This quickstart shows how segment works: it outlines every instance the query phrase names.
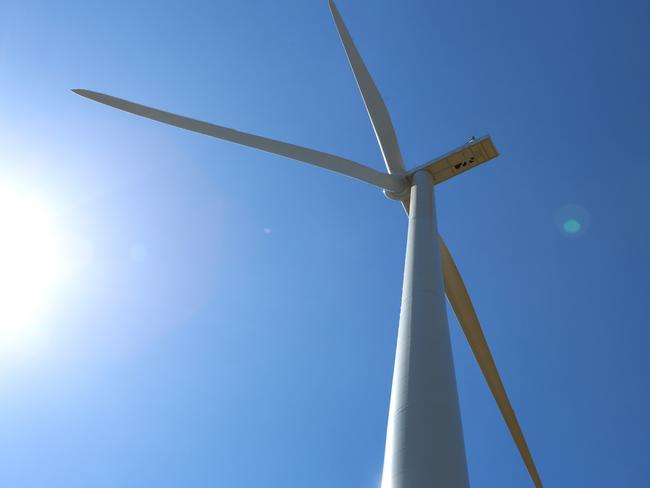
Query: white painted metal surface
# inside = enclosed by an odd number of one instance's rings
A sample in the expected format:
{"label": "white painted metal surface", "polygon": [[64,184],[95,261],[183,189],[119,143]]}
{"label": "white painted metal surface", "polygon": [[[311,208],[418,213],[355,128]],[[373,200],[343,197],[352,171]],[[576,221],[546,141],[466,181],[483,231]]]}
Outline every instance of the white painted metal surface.
{"label": "white painted metal surface", "polygon": [[454,370],[447,319],[433,195],[433,179],[430,173],[424,170],[414,174],[411,191],[408,232],[401,309],[390,405],[382,481],[382,488],[465,488],[469,486]]}

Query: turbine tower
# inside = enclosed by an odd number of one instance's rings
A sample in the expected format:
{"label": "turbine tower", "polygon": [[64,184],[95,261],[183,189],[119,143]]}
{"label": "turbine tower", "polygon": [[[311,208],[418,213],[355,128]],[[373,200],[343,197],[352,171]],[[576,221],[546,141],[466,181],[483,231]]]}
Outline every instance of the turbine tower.
{"label": "turbine tower", "polygon": [[457,391],[445,304],[445,293],[455,313],[535,486],[541,488],[542,484],[526,442],[501,380],[468,293],[454,261],[437,229],[434,194],[434,186],[499,156],[489,136],[483,136],[411,170],[406,170],[388,110],[355,45],[334,2],[329,0],[329,6],[376,136],[387,169],[386,173],[335,155],[246,133],[152,108],[90,90],[74,89],[75,93],[104,104],[157,121],[276,154],[324,168],[363,181],[381,189],[386,196],[402,203],[408,217],[408,230],[400,316],[388,420],[381,488],[466,488],[469,484]]}

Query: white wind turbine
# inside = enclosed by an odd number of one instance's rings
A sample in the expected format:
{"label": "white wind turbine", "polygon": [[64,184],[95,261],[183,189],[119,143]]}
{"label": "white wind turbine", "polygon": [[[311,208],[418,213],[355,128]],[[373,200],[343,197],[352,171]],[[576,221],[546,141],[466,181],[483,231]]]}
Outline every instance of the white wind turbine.
{"label": "white wind turbine", "polygon": [[384,173],[347,159],[319,151],[242,132],[148,107],[94,91],[75,89],[75,93],[107,105],[164,123],[305,162],[367,182],[383,190],[386,196],[403,204],[409,220],[400,318],[389,411],[382,481],[382,488],[459,488],[469,486],[453,362],[444,298],[445,293],[456,315],[535,486],[539,488],[542,484],[526,442],[501,380],[466,288],[455,264],[442,238],[438,236],[433,191],[435,185],[494,158],[498,154],[489,136],[478,138],[442,156],[411,170],[406,170],[388,110],[363,61],[333,1],[329,0],[329,6],[376,135],[388,172]]}

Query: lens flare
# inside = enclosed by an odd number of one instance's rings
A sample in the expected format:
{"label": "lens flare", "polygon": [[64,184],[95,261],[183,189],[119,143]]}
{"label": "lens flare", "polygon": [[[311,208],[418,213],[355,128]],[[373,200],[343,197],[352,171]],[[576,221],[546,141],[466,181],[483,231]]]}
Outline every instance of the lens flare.
{"label": "lens flare", "polygon": [[585,208],[580,205],[574,204],[568,204],[557,209],[555,216],[555,222],[558,229],[564,236],[571,238],[575,238],[583,235],[587,230],[590,224],[591,218],[590,214]]}
{"label": "lens flare", "polygon": [[55,222],[47,205],[34,195],[0,187],[0,352],[3,356],[12,352],[21,352],[41,346],[46,334],[42,322],[43,316],[56,288],[62,281],[64,273],[64,264],[61,239],[54,224]]}
{"label": "lens flare", "polygon": [[582,227],[579,221],[575,219],[568,219],[564,221],[563,226],[564,231],[570,234],[574,234],[580,231]]}

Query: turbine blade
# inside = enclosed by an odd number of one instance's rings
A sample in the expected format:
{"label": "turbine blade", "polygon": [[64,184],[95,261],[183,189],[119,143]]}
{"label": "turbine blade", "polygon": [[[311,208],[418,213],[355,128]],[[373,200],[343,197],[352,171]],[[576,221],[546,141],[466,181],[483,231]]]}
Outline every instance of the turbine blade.
{"label": "turbine blade", "polygon": [[401,153],[393,125],[387,108],[349,33],[339,12],[333,0],[329,0],[329,5],[340,37],[360,91],[368,114],[374,129],[387,169],[389,173],[403,174],[405,169]]}
{"label": "turbine blade", "polygon": [[542,488],[542,483],[523,434],[502,382],[469,295],[454,261],[442,238],[439,238],[445,289],[448,299],[466,336],[472,350],[517,447],[536,488]]}
{"label": "turbine blade", "polygon": [[403,190],[406,184],[405,179],[399,176],[382,173],[366,166],[344,158],[319,151],[271,139],[246,133],[152,108],[115,97],[97,92],[81,89],[74,89],[73,92],[90,99],[116,108],[160,122],[203,134],[283,156],[330,170],[371,184],[380,188],[395,192],[399,192]]}

